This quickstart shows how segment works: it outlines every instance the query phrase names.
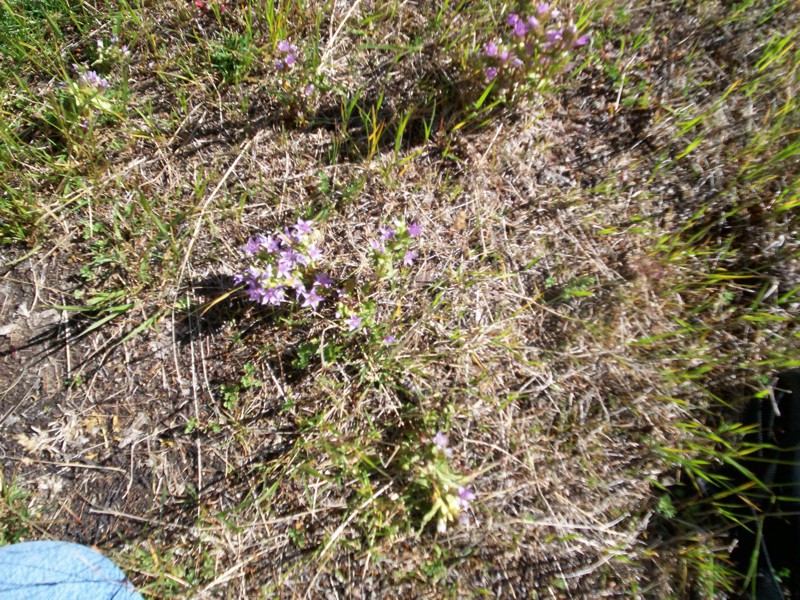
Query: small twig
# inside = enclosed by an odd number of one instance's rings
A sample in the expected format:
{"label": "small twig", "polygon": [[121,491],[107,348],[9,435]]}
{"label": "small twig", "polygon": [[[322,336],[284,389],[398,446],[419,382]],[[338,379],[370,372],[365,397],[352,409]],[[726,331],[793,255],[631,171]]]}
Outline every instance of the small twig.
{"label": "small twig", "polygon": [[50,461],[38,459],[32,459],[29,457],[21,457],[8,455],[4,455],[4,459],[29,462],[35,464],[40,464],[70,468],[78,468],[90,470],[110,471],[125,474],[128,472],[123,469],[118,467],[109,467],[82,463]]}

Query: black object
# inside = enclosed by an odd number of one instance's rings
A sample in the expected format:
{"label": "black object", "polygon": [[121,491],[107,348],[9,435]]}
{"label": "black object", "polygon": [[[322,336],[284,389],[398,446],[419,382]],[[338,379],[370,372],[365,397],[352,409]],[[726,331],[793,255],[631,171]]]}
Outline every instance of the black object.
{"label": "black object", "polygon": [[[780,373],[770,397],[752,400],[743,419],[746,424],[755,424],[757,428],[746,441],[767,446],[757,452],[753,458],[743,463],[763,485],[748,491],[746,501],[742,499],[741,508],[747,522],[736,528],[734,535],[739,541],[731,556],[737,568],[743,576],[751,572],[755,562],[755,578],[744,592],[744,598],[755,600],[786,600],[777,573],[790,575],[782,578],[792,600],[800,600],[800,368]],[[735,485],[746,482],[738,471],[732,479]]]}

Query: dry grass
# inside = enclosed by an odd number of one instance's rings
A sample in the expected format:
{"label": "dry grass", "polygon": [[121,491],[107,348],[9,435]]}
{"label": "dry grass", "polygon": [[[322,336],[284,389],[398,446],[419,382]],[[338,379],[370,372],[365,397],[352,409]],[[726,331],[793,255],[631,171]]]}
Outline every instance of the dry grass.
{"label": "dry grass", "polygon": [[[665,517],[658,498],[681,474],[671,450],[689,447],[688,460],[702,460],[715,446],[711,433],[770,372],[796,362],[798,266],[797,215],[785,190],[796,189],[797,155],[778,153],[796,138],[797,51],[793,46],[768,68],[759,62],[771,36],[790,34],[792,6],[784,3],[764,22],[761,7],[743,11],[711,3],[594,6],[587,63],[550,92],[469,117],[475,85],[465,62],[507,7],[449,5],[439,26],[432,6],[377,2],[297,2],[279,9],[285,31],[265,26],[266,3],[233,2],[221,19],[178,2],[138,8],[120,36],[132,47],[130,95],[122,119],[98,127],[92,143],[59,160],[59,148],[22,152],[53,137],[38,112],[13,103],[27,93],[17,85],[2,98],[4,262],[0,316],[0,413],[3,489],[28,493],[23,519],[18,496],[0,503],[0,540],[52,537],[96,545],[111,553],[141,589],[154,597],[664,597],[716,596],[726,579],[724,531],[687,525],[693,505],[688,499],[678,520]],[[360,283],[374,278],[368,248],[379,226],[400,215],[425,227],[415,267],[351,295],[370,316],[371,326],[347,335],[333,309],[269,311],[229,294],[232,276],[247,265],[239,247],[251,236],[293,223],[299,214],[318,218],[332,277]],[[441,534],[420,525],[427,508],[403,463],[438,429],[449,433],[453,465],[479,494],[468,523]],[[274,43],[283,36],[305,43],[319,32],[320,93],[300,112],[270,71]],[[242,32],[248,8],[257,6],[252,67],[238,83],[225,84],[209,59],[224,29]],[[64,28],[62,47],[86,48],[116,24],[110,7],[93,16],[86,4]],[[32,95],[55,87],[54,73],[5,52],[2,73],[19,63]],[[372,146],[362,118],[380,100],[386,136]],[[404,143],[394,147],[399,120],[412,113]],[[360,89],[361,97],[349,123],[342,108]]]}

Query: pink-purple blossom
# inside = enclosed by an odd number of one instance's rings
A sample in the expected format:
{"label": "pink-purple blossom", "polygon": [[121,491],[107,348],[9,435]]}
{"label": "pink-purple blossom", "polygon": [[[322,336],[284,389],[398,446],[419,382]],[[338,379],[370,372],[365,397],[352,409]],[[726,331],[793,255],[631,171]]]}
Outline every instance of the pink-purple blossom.
{"label": "pink-purple blossom", "polygon": [[459,485],[457,489],[459,500],[462,510],[468,508],[470,503],[476,499],[476,495],[471,488],[466,488]]}
{"label": "pink-purple blossom", "polygon": [[422,232],[422,226],[415,222],[409,225],[407,230],[410,237],[413,238],[418,237]]}
{"label": "pink-purple blossom", "polygon": [[311,263],[315,262],[322,257],[322,252],[316,245],[312,245],[307,248],[307,258]]}
{"label": "pink-purple blossom", "polygon": [[313,221],[309,220],[303,220],[302,218],[298,218],[295,227],[295,231],[300,234],[307,235],[312,233],[312,229]]}
{"label": "pink-purple blossom", "polygon": [[258,238],[249,238],[243,249],[246,255],[251,256],[256,253],[261,249],[261,240]]}
{"label": "pink-purple blossom", "polygon": [[414,261],[418,256],[417,252],[412,250],[408,250],[404,255],[403,260],[403,264],[408,267],[412,266]]}
{"label": "pink-purple blossom", "polygon": [[94,70],[83,72],[79,79],[79,83],[85,87],[92,87],[100,90],[104,90],[110,87],[108,80],[98,75]]}
{"label": "pink-purple blossom", "polygon": [[352,315],[344,321],[348,326],[350,332],[354,331],[360,328],[362,324],[362,318],[356,315]]}
{"label": "pink-purple blossom", "polygon": [[312,288],[311,291],[308,291],[301,294],[304,296],[304,302],[302,303],[302,307],[310,307],[315,311],[319,305],[324,299],[324,298],[317,293],[316,288]]}
{"label": "pink-purple blossom", "polygon": [[575,48],[587,45],[589,42],[590,38],[588,34],[586,34],[579,36],[573,43],[573,48]]}
{"label": "pink-purple blossom", "polygon": [[431,440],[438,450],[444,451],[448,446],[449,440],[447,435],[441,431],[437,431],[437,432]]}
{"label": "pink-purple blossom", "polygon": [[285,297],[284,290],[283,286],[277,286],[275,287],[267,288],[263,290],[262,304],[267,305],[271,305],[276,306],[280,304]]}
{"label": "pink-purple blossom", "polygon": [[395,232],[390,226],[386,226],[384,227],[380,227],[379,230],[381,237],[385,241],[390,241],[395,239]]}
{"label": "pink-purple blossom", "polygon": [[324,272],[320,272],[315,275],[315,285],[319,285],[325,288],[329,288],[334,282],[328,275],[328,274]]}

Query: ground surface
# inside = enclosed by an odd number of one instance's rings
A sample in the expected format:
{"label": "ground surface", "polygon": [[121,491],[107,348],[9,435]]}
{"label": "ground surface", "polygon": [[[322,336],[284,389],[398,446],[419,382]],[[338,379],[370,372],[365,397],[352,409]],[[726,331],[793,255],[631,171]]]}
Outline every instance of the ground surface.
{"label": "ground surface", "polygon": [[[728,586],[726,523],[693,496],[693,479],[738,456],[737,436],[724,433],[741,400],[764,390],[776,370],[798,364],[798,88],[797,9],[792,3],[642,2],[562,6],[592,37],[548,89],[481,96],[487,84],[475,57],[513,9],[499,2],[433,5],[374,2],[241,2],[224,5],[153,3],[118,6],[20,2],[3,4],[2,186],[3,250],[0,316],[0,540],[59,538],[97,546],[115,558],[143,591],[153,597],[725,597]],[[237,291],[232,278],[253,262],[241,249],[248,238],[292,226],[302,216],[322,234],[325,268],[348,296],[317,308],[256,306]],[[91,105],[89,123],[57,98],[70,63],[92,64],[96,41],[113,35],[131,51],[107,68],[114,108]],[[425,519],[433,501],[424,464],[442,460],[477,497],[443,533]],[[422,225],[413,264],[381,278],[368,244],[397,219]],[[290,78],[275,72],[282,38],[301,45],[302,61]],[[431,442],[439,430],[450,438],[447,458]],[[363,326],[349,332],[347,314],[363,316]]]}

